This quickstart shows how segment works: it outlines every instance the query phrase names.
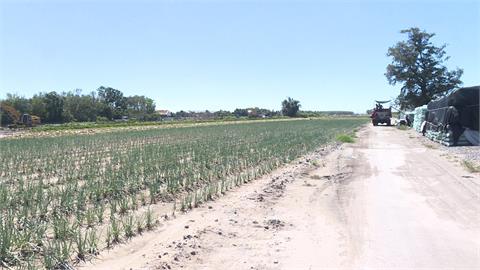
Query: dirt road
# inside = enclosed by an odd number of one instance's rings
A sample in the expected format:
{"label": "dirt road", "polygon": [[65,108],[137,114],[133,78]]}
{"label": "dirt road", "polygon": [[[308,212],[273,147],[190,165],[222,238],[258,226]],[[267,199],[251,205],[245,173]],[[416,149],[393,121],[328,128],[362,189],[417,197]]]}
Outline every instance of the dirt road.
{"label": "dirt road", "polygon": [[357,142],[338,147],[332,151],[319,151],[271,174],[237,189],[218,199],[171,220],[163,222],[160,228],[103,253],[99,258],[82,267],[96,269],[322,269],[366,269],[370,268],[387,269],[397,268],[408,269],[480,269],[480,179],[478,175],[469,174],[460,166],[446,159],[439,150],[426,147],[407,133],[390,127],[369,127],[359,132]]}

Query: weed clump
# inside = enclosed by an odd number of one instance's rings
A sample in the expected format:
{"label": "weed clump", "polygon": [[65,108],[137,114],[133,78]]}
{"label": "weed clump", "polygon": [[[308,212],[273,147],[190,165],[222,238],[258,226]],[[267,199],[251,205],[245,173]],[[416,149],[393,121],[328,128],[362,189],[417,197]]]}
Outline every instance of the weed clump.
{"label": "weed clump", "polygon": [[467,160],[463,160],[462,163],[462,164],[468,171],[472,173],[476,173],[480,172],[480,166],[475,164],[472,162]]}
{"label": "weed clump", "polygon": [[341,134],[336,137],[337,141],[345,143],[353,143],[354,141],[354,140],[353,136],[346,134]]}

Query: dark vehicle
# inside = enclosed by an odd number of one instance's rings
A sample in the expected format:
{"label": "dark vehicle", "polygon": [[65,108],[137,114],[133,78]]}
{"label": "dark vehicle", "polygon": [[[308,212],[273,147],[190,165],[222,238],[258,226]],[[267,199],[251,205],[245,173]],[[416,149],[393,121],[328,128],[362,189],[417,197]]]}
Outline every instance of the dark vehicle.
{"label": "dark vehicle", "polygon": [[392,107],[384,108],[382,104],[390,102],[391,101],[376,101],[376,105],[371,115],[372,123],[375,127],[379,124],[385,124],[388,126],[392,125],[391,124],[391,119],[392,115],[391,108]]}

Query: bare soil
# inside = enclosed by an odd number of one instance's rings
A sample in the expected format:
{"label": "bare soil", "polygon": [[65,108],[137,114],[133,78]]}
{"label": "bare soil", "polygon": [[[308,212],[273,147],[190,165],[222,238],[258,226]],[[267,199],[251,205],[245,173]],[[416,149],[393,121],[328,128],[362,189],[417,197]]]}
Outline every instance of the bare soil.
{"label": "bare soil", "polygon": [[9,137],[14,135],[15,133],[16,132],[6,128],[0,128],[0,139],[3,138]]}
{"label": "bare soil", "polygon": [[460,164],[447,159],[438,149],[427,147],[420,141],[411,139],[407,133],[391,127],[376,127],[368,126],[359,131],[356,143],[322,149],[257,180],[240,187],[215,201],[207,203],[189,212],[163,222],[160,227],[104,252],[98,258],[79,266],[86,269],[325,269],[399,268],[406,269],[480,269],[480,179],[478,174],[468,173]]}

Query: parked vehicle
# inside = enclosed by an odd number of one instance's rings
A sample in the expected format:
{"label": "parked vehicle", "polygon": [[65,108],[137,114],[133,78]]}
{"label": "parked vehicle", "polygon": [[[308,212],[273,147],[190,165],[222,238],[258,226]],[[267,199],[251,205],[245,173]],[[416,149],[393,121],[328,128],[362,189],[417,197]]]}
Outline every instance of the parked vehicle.
{"label": "parked vehicle", "polygon": [[392,116],[391,107],[385,108],[384,109],[383,104],[390,102],[390,100],[388,101],[376,101],[376,105],[371,115],[372,123],[375,127],[379,124],[385,124],[388,126],[392,125],[391,124],[391,118]]}

